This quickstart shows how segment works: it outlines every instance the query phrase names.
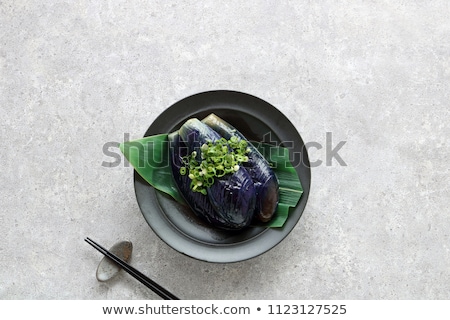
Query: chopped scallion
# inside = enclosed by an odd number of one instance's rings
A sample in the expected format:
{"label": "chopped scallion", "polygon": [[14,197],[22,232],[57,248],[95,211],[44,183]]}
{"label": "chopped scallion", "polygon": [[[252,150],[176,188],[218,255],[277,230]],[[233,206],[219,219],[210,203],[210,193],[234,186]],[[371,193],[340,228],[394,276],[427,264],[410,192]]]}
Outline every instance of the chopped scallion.
{"label": "chopped scallion", "polygon": [[188,176],[191,180],[191,189],[196,192],[200,192],[205,195],[207,194],[207,188],[213,184],[215,178],[219,178],[231,173],[238,171],[242,162],[248,162],[248,157],[246,154],[250,151],[245,140],[241,140],[234,136],[228,140],[222,138],[214,142],[209,141],[200,147],[201,155],[201,162],[196,161],[197,153],[195,150],[189,155],[183,158],[184,167],[180,167],[180,174],[184,175],[188,174]]}

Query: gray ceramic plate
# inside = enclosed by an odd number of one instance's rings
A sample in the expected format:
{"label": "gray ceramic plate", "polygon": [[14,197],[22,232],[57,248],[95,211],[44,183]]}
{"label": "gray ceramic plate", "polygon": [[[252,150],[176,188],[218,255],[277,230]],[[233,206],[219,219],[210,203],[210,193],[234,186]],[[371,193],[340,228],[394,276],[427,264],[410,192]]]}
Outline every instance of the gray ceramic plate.
{"label": "gray ceramic plate", "polygon": [[187,119],[194,117],[201,119],[213,112],[234,126],[250,140],[282,145],[290,149],[292,161],[300,178],[304,192],[297,207],[293,208],[288,219],[282,228],[274,228],[252,227],[240,232],[219,230],[205,223],[193,214],[189,208],[178,203],[168,196],[156,190],[152,187],[135,172],[134,177],[135,192],[139,206],[144,217],[151,228],[163,241],[176,250],[193,258],[210,262],[222,263],[242,261],[259,255],[273,248],[285,238],[295,226],[299,220],[306,205],[310,189],[311,174],[307,152],[301,137],[290,121],[278,110],[270,104],[252,95],[234,91],[209,91],[188,97],[174,104],[162,113],[151,125],[144,136],[171,132],[178,129]]}

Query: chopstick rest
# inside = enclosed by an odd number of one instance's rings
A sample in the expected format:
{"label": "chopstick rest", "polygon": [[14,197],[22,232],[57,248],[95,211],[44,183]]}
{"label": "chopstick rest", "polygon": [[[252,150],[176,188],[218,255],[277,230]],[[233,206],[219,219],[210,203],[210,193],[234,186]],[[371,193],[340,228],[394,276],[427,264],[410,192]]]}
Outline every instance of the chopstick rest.
{"label": "chopstick rest", "polygon": [[161,297],[166,300],[179,300],[179,298],[158,284],[124,261],[98,244],[90,238],[87,238],[84,240],[100,252],[112,260],[125,270],[129,274],[146,286]]}
{"label": "chopstick rest", "polygon": [[[100,262],[97,269],[96,276],[97,280],[101,282],[107,281],[115,277],[122,269],[119,265],[105,255]],[[133,247],[131,241],[121,241],[112,246],[108,251],[115,255],[119,258],[128,263],[131,257]]]}

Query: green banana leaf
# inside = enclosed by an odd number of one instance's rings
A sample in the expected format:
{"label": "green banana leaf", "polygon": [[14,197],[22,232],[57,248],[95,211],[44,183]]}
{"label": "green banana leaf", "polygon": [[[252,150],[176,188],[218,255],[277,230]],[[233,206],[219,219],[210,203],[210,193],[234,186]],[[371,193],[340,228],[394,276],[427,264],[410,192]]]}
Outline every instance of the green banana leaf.
{"label": "green banana leaf", "polygon": [[[175,200],[181,203],[185,202],[176,185],[173,179],[169,152],[168,134],[160,134],[131,141],[127,141],[120,144],[119,148],[125,157],[138,173],[145,180],[156,189],[169,195]],[[302,186],[296,171],[290,161],[288,149],[278,146],[274,146],[261,143],[253,143],[257,148],[269,162],[279,181],[279,203],[276,212],[272,220],[262,225],[269,227],[282,227],[288,218],[290,209],[296,206],[302,195],[303,191]]]}

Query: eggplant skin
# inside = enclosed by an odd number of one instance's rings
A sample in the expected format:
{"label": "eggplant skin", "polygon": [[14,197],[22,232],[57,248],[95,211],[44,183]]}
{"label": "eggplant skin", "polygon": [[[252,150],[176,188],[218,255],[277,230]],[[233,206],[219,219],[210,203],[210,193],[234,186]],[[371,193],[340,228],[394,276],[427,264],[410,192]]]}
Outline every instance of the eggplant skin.
{"label": "eggplant skin", "polygon": [[248,162],[242,163],[242,165],[249,173],[254,183],[256,194],[256,198],[255,211],[254,215],[256,219],[262,222],[267,222],[272,218],[277,208],[279,200],[279,186],[278,179],[267,161],[257,149],[237,130],[233,126],[214,114],[211,114],[201,121],[209,126],[221,136],[229,140],[233,135],[248,142],[248,146],[251,151],[247,154],[249,158]]}
{"label": "eggplant skin", "polygon": [[173,133],[169,135],[171,162],[173,177],[181,193],[191,208],[197,215],[202,217],[215,226],[223,229],[238,230],[247,227],[252,222],[256,203],[256,190],[248,171],[241,167],[235,173],[226,175],[220,178],[216,178],[212,186],[207,189],[207,195],[192,191],[190,187],[191,181],[187,175],[180,175],[180,169],[183,165],[182,157],[197,151],[197,156],[201,157],[200,147],[205,143],[209,141],[214,141],[222,138],[219,134],[197,119],[193,118],[186,121],[177,133]]}
{"label": "eggplant skin", "polygon": [[255,188],[252,179],[246,170],[242,166],[233,174],[229,174],[219,179],[216,179],[214,183],[207,191],[207,195],[213,207],[222,213],[223,218],[237,227],[242,228],[248,226],[252,221],[256,203]]}
{"label": "eggplant skin", "polygon": [[179,131],[180,139],[187,145],[189,154],[190,154],[194,151],[197,152],[197,160],[201,161],[201,151],[200,149],[203,144],[209,141],[213,142],[220,139],[221,137],[217,132],[213,130],[208,126],[204,124],[196,118],[191,118],[184,123],[181,127]]}

